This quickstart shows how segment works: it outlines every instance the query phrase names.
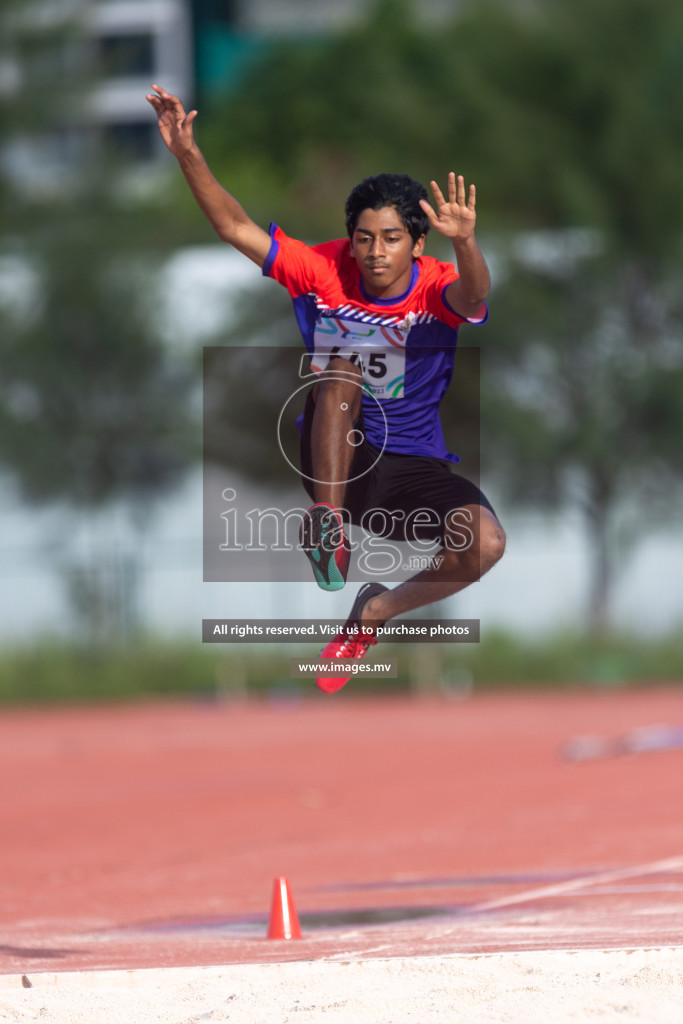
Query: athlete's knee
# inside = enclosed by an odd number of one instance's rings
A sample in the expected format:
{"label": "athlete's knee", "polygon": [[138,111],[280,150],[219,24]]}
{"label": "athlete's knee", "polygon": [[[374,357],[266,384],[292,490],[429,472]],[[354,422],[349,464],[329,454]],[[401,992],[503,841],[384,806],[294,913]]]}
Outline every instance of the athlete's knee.
{"label": "athlete's knee", "polygon": [[479,541],[481,561],[489,568],[496,564],[503,556],[506,546],[506,534],[499,522],[492,516],[482,527]]}
{"label": "athlete's knee", "polygon": [[326,373],[337,374],[341,374],[351,379],[354,383],[362,377],[362,371],[358,365],[345,357],[339,356],[334,356],[329,361],[327,367],[322,376],[324,377]]}
{"label": "athlete's knee", "polygon": [[320,373],[313,392],[314,401],[318,404],[321,400],[325,402],[329,401],[336,408],[346,406],[355,416],[359,410],[362,396],[362,372],[355,364],[342,357],[334,357],[329,363],[326,369]]}
{"label": "athlete's knee", "polygon": [[458,521],[457,527],[452,525],[445,538],[445,552],[448,562],[458,563],[464,578],[474,581],[490,570],[503,556],[506,544],[506,536],[502,527],[494,515],[482,507],[477,513],[472,513],[467,520]]}
{"label": "athlete's knee", "polygon": [[362,384],[362,370],[349,360],[342,357],[333,357],[329,362],[327,367],[319,375],[315,390],[316,394],[325,393],[339,394],[359,392]]}

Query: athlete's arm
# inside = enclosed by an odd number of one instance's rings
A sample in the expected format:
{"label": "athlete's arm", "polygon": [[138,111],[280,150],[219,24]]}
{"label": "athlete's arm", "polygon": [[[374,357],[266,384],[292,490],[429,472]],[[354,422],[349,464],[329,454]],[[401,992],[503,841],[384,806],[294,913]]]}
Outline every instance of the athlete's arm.
{"label": "athlete's arm", "polygon": [[169,151],[175,156],[191,190],[198,204],[220,238],[233,246],[262,268],[270,249],[271,241],[269,234],[251,220],[237,200],[219,184],[211,172],[194,138],[193,123],[197,113],[196,109],[186,113],[180,100],[157,85],[152,85],[153,92],[145,96],[156,112],[160,134]]}
{"label": "athlete's arm", "polygon": [[467,196],[463,177],[450,172],[448,179],[448,200],[434,180],[431,185],[436,207],[436,212],[426,200],[419,201],[435,231],[452,240],[459,277],[446,288],[445,297],[451,309],[466,318],[477,317],[490,289],[490,278],[487,265],[476,241],[474,231],[476,220],[476,188],[471,184]]}

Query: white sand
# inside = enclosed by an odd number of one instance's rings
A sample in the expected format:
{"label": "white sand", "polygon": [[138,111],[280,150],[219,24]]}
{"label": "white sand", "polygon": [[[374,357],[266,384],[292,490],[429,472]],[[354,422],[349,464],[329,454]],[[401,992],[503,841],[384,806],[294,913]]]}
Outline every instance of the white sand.
{"label": "white sand", "polygon": [[683,947],[643,950],[537,952],[337,962],[321,960],[280,964],[28,975],[31,987],[23,987],[21,975],[0,976],[0,1021],[52,1024],[197,1024],[206,1021],[239,1024],[355,1024],[366,1021],[375,1024],[542,1024],[611,1024],[680,1024],[683,1020]]}

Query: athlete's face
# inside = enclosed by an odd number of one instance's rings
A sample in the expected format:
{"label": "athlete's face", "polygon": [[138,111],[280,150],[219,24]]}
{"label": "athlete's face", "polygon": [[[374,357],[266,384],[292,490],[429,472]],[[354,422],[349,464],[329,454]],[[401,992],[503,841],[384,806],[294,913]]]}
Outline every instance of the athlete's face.
{"label": "athlete's face", "polygon": [[366,209],[360,215],[351,239],[351,254],[359,267],[367,293],[377,297],[391,298],[402,294],[410,285],[413,260],[423,253],[425,236],[421,236],[415,244],[397,211],[392,207],[384,207],[378,210]]}

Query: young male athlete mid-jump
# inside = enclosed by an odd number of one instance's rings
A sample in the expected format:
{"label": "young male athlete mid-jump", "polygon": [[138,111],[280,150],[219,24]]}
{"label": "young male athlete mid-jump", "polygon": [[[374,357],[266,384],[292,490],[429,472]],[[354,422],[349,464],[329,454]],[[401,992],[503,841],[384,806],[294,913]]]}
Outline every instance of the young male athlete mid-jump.
{"label": "young male athlete mid-jump", "polygon": [[[450,172],[446,197],[432,180],[433,209],[423,186],[406,175],[381,174],[356,185],[346,203],[347,237],[310,247],[273,225],[268,233],[252,221],[237,200],[215,180],[194,139],[193,123],[198,111],[186,113],[179,99],[155,84],[147,98],[157,114],[161,137],[176,159],[196,200],[220,238],[236,248],[289,291],[317,380],[308,396],[302,424],[302,481],[314,503],[303,518],[299,539],[321,588],[334,591],[345,585],[351,551],[345,532],[346,518],[385,538],[442,545],[427,568],[391,590],[376,581],[361,586],[342,631],[322,650],[320,658],[360,659],[377,640],[375,630],[392,617],[451,596],[484,575],[504,554],[505,534],[488,500],[474,483],[452,472],[451,464],[459,460],[446,450],[438,409],[451,380],[459,325],[484,323],[489,282],[487,265],[475,239],[475,188]],[[457,266],[424,255],[425,238],[430,227],[451,241]],[[325,676],[324,660],[316,685],[328,693],[341,688],[352,676]]]}

